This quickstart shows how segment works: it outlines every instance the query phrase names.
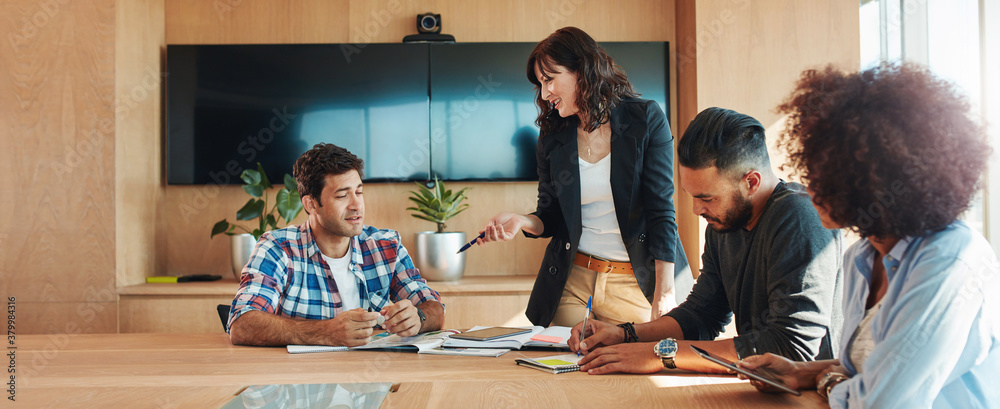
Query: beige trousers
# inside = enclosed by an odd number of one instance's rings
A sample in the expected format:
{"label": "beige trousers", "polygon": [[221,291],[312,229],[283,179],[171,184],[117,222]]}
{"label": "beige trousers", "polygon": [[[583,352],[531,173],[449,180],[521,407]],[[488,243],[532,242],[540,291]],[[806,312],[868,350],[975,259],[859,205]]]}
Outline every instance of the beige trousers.
{"label": "beige trousers", "polygon": [[625,322],[641,323],[650,320],[651,306],[643,294],[634,276],[629,274],[600,273],[574,264],[571,270],[551,325],[572,327],[584,319],[588,297],[593,296],[591,318],[616,325]]}

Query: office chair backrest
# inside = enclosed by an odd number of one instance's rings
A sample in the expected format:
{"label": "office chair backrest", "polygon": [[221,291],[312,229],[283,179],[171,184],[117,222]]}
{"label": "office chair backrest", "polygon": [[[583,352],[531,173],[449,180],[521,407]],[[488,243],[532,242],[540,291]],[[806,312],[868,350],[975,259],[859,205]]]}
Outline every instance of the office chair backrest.
{"label": "office chair backrest", "polygon": [[228,331],[227,325],[230,313],[231,306],[227,304],[219,304],[217,307],[217,311],[223,327],[224,331]]}

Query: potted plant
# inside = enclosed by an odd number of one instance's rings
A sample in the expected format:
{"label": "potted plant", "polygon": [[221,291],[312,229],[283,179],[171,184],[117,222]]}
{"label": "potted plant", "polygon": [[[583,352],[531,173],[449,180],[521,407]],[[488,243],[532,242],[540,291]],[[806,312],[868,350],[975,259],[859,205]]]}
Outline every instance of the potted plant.
{"label": "potted plant", "polygon": [[[243,268],[247,263],[257,241],[267,231],[278,228],[278,217],[284,219],[286,226],[303,210],[295,179],[288,174],[284,174],[284,186],[277,192],[273,205],[268,210],[268,203],[266,193],[272,186],[260,163],[257,163],[257,170],[247,169],[241,173],[241,178],[245,183],[242,190],[252,196],[244,206],[237,211],[236,217],[237,221],[248,221],[257,219],[256,225],[251,229],[244,226],[230,223],[225,219],[218,222],[213,226],[211,237],[221,234],[232,236],[231,247],[231,256],[233,273],[239,280]],[[244,233],[237,232],[237,228]]]}
{"label": "potted plant", "polygon": [[409,199],[416,206],[407,208],[415,218],[437,223],[437,231],[424,231],[415,234],[416,248],[416,256],[414,262],[422,277],[431,281],[454,281],[460,279],[464,271],[465,253],[456,252],[465,243],[466,237],[465,232],[446,232],[446,221],[467,209],[469,205],[461,202],[468,197],[464,193],[470,188],[464,188],[456,192],[449,190],[436,177],[431,188],[418,182],[418,192],[411,191]]}

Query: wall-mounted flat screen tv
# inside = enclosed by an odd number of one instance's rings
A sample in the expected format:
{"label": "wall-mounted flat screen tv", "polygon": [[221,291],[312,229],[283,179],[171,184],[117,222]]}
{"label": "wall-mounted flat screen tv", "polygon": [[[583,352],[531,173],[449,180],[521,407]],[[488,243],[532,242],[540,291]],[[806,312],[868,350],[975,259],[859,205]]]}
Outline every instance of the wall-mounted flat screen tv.
{"label": "wall-mounted flat screen tv", "polygon": [[[444,180],[537,181],[534,150],[538,135],[533,87],[524,75],[527,58],[536,43],[459,43],[455,44],[368,44],[363,47],[336,44],[288,45],[169,45],[167,53],[167,179],[170,184],[240,184],[239,173],[261,162],[272,181],[279,179],[302,153],[318,142],[340,144],[365,160],[365,180],[371,182],[424,181],[435,175]],[[669,112],[667,80],[667,43],[661,42],[600,43],[625,71],[637,91]]]}
{"label": "wall-mounted flat screen tv", "polygon": [[371,45],[349,54],[338,44],[292,45],[168,45],[167,66],[167,178],[169,184],[241,184],[239,173],[261,162],[272,181],[280,181],[283,174],[290,173],[295,160],[316,143],[326,142],[345,147],[365,161],[366,180],[381,181],[425,180],[428,176],[430,155],[411,155],[414,150],[427,150],[428,132],[428,67],[426,47],[403,44]]}

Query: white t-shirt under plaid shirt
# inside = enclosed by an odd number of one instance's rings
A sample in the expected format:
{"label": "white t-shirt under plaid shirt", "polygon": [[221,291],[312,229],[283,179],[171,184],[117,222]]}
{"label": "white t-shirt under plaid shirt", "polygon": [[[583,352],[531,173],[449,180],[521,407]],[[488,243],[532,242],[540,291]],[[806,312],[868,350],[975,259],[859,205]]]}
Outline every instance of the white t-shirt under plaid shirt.
{"label": "white t-shirt under plaid shirt", "polygon": [[[315,241],[308,222],[268,232],[261,236],[248,263],[244,268],[239,289],[233,301],[227,328],[241,315],[253,309],[289,318],[310,319],[331,319],[343,311],[343,304],[336,282]],[[365,226],[362,233],[352,238],[350,250],[351,258],[349,269],[357,280],[361,308],[379,310],[388,303],[408,298],[415,306],[429,300],[441,302],[440,294],[430,288],[414,266],[396,231]]]}

